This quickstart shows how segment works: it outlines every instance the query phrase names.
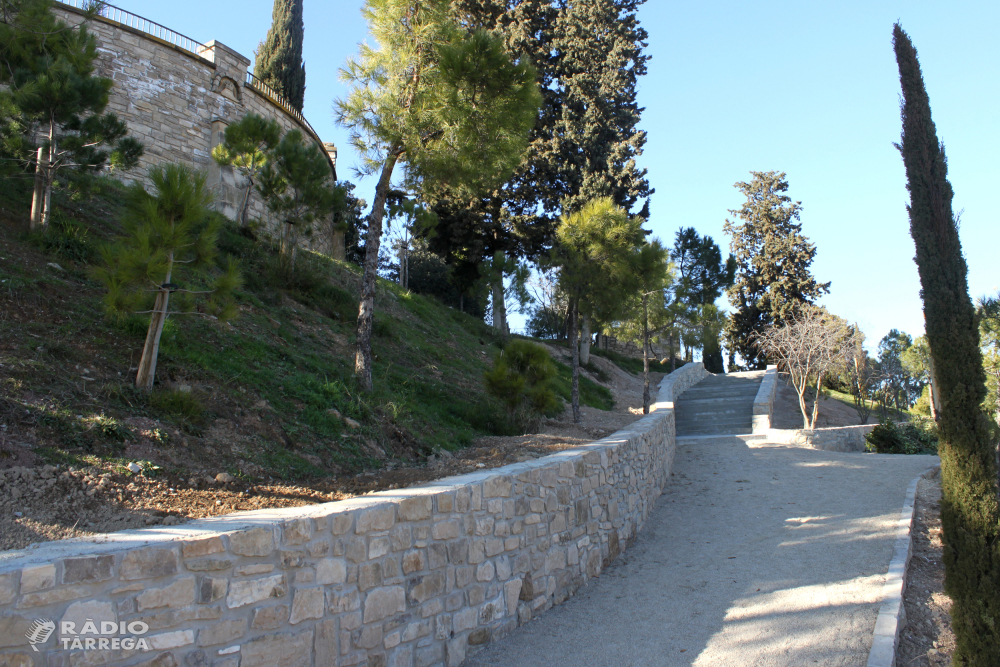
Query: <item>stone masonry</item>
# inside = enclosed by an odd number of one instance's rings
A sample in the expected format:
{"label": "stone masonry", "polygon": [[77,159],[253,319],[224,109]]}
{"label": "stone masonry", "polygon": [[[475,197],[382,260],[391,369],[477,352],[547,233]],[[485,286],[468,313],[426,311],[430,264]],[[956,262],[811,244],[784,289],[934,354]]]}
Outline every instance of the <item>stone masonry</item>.
{"label": "stone masonry", "polygon": [[[280,667],[316,666],[423,667],[460,665],[466,656],[569,597],[623,552],[646,520],[670,473],[675,449],[673,398],[706,376],[702,364],[689,364],[664,379],[654,411],[620,432],[591,444],[525,463],[333,503],[214,517],[175,527],[160,527],[44,544],[32,549],[0,554],[0,665],[66,666],[103,665],[163,667]],[[112,633],[92,636],[93,649],[73,649],[64,621],[79,632],[89,622]],[[46,642],[32,646],[26,635],[36,620],[53,621],[58,629]],[[128,648],[121,638],[144,627],[145,646]]]}
{"label": "stone masonry", "polygon": [[[211,41],[197,54],[115,21],[99,17],[88,23],[88,30],[98,39],[98,74],[114,80],[108,110],[127,122],[130,134],[142,142],[146,152],[136,170],[116,176],[127,182],[143,178],[149,167],[166,162],[178,163],[206,171],[217,198],[217,209],[231,219],[236,217],[243,195],[243,183],[231,167],[219,167],[211,157],[211,150],[222,141],[226,126],[250,113],[277,120],[284,131],[296,129],[330,155],[334,178],[336,149],[322,141],[272,99],[245,82],[250,60],[219,42]],[[73,7],[56,2],[53,11],[71,26],[83,22],[82,14]],[[251,218],[265,221],[272,231],[275,223],[255,192],[251,201]],[[329,235],[319,234],[310,245],[337,258],[340,251]]]}

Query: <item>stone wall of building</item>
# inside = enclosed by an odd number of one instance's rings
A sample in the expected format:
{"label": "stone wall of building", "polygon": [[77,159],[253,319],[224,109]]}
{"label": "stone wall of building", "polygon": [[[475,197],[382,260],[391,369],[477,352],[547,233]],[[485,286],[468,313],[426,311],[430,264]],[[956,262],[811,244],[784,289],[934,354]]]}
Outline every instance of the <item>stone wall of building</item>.
{"label": "stone wall of building", "polygon": [[[114,175],[127,182],[143,178],[149,167],[166,162],[180,163],[206,172],[216,195],[216,208],[231,219],[236,217],[244,192],[242,180],[231,167],[219,167],[211,158],[211,150],[222,141],[226,127],[250,112],[276,120],[284,131],[297,129],[331,156],[331,169],[335,177],[335,148],[324,144],[308,125],[302,123],[268,95],[246,83],[249,59],[220,43],[211,40],[196,53],[142,31],[102,16],[89,22],[88,30],[96,36],[99,51],[98,74],[114,80],[108,110],[127,122],[130,134],[142,142],[146,152],[136,170]],[[315,238],[305,239],[303,245],[334,255],[330,230],[316,229]],[[254,193],[251,206],[251,217],[265,222],[272,234],[278,222],[271,218],[259,196]],[[57,16],[72,26],[84,21],[82,13],[68,5],[57,2],[53,8]]]}
{"label": "stone wall of building", "polygon": [[[38,548],[0,554],[0,665],[109,665],[249,667],[361,665],[395,667],[458,666],[467,655],[568,598],[624,551],[648,517],[670,474],[675,448],[673,398],[706,376],[702,364],[689,364],[664,379],[652,413],[606,439],[543,458],[401,490],[383,492],[339,502],[215,517],[176,527],[162,527],[42,544]],[[28,638],[41,639],[35,621],[52,621],[57,629],[48,639],[33,646]],[[90,618],[98,634],[106,622],[109,634],[77,635]],[[122,638],[143,639],[149,650],[138,644],[123,648]],[[72,642],[94,639],[91,651]]]}

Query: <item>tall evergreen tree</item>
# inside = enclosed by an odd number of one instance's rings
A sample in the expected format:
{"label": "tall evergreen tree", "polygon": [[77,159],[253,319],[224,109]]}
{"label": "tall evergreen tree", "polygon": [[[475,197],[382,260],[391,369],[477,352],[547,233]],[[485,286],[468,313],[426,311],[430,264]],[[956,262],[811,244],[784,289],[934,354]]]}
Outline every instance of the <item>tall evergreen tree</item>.
{"label": "tall evergreen tree", "polygon": [[284,97],[287,101],[299,111],[303,109],[305,86],[305,69],[302,57],[304,33],[303,8],[303,0],[274,0],[272,25],[264,42],[259,45],[256,55],[255,75]]}
{"label": "tall evergreen tree", "polygon": [[[463,25],[486,29],[503,38],[510,57],[530,59],[537,68],[543,103],[523,160],[509,181],[484,197],[463,200],[447,192],[436,193],[439,224],[428,245],[450,263],[454,261],[475,267],[498,252],[530,260],[542,257],[553,244],[559,215],[575,212],[591,199],[607,197],[628,212],[652,193],[644,170],[635,166],[646,140],[646,133],[637,128],[642,110],[636,101],[638,78],[646,73],[646,31],[640,26],[635,12],[645,0],[599,0],[554,3],[550,0],[453,0],[452,11]],[[494,320],[502,320],[504,315],[495,313]],[[456,275],[470,273],[467,267]]]}
{"label": "tall evergreen tree", "polygon": [[898,22],[894,27],[893,40],[903,95],[901,108],[902,136],[899,148],[904,162],[910,198],[908,210],[923,298],[927,337],[933,362],[934,383],[941,409],[938,416],[942,483],[942,516],[946,591],[953,600],[951,615],[956,638],[954,664],[966,667],[1000,666],[1000,519],[995,453],[987,418],[980,407],[987,392],[975,312],[968,290],[967,269],[952,208],[953,189],[947,178],[947,164],[943,145],[939,142],[915,48]]}
{"label": "tall evergreen tree", "polygon": [[767,361],[765,354],[755,344],[755,339],[768,325],[780,325],[791,319],[804,304],[811,304],[821,295],[829,292],[829,283],[818,283],[809,270],[817,250],[801,232],[800,214],[802,202],[794,202],[786,195],[788,184],[785,172],[751,172],[753,180],[734,184],[748,198],[740,209],[730,211],[739,221],[726,220],[724,231],[731,236],[731,250],[737,262],[735,282],[726,292],[734,309],[726,333],[733,361],[733,352],[740,354],[745,369],[765,369]]}
{"label": "tall evergreen tree", "polygon": [[681,228],[676,234],[674,246],[669,254],[680,276],[674,289],[675,298],[698,328],[703,360],[707,370],[713,373],[724,372],[722,352],[719,342],[720,320],[725,316],[716,308],[712,307],[725,289],[733,285],[736,268],[736,260],[732,255],[723,263],[721,249],[710,236],[699,236],[695,228]]}

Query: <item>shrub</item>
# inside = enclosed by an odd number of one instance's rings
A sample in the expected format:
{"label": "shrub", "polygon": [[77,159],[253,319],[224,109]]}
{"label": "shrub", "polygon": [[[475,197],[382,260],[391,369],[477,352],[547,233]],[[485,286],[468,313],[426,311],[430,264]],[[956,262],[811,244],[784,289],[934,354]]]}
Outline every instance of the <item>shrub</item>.
{"label": "shrub", "polygon": [[938,439],[936,425],[929,419],[919,419],[915,421],[902,424],[884,421],[874,428],[866,437],[866,451],[885,454],[936,454]]}
{"label": "shrub", "polygon": [[204,415],[204,408],[196,396],[190,392],[183,392],[176,390],[162,390],[151,393],[149,397],[149,403],[156,410],[197,423]]}
{"label": "shrub", "polygon": [[526,341],[516,340],[509,343],[496,357],[492,368],[484,374],[486,391],[503,404],[511,418],[525,428],[536,422],[540,415],[551,412],[559,407],[558,399],[550,385],[557,371],[547,351],[539,345]]}

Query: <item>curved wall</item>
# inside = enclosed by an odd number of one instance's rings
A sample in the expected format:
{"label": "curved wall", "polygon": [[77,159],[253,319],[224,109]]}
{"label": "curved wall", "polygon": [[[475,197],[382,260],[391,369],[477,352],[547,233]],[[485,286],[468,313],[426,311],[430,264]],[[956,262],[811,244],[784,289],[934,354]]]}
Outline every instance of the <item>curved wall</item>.
{"label": "curved wall", "polygon": [[[100,16],[89,22],[88,29],[97,37],[99,54],[98,73],[114,81],[108,110],[127,122],[130,133],[144,144],[145,152],[139,167],[118,177],[126,181],[141,179],[150,166],[166,162],[175,162],[206,171],[217,196],[217,210],[234,219],[242,199],[242,184],[232,168],[221,168],[211,159],[211,151],[222,139],[226,126],[250,112],[277,120],[284,130],[298,129],[329,155],[334,178],[336,149],[323,143],[308,124],[297,118],[263,90],[247,83],[249,59],[220,43],[213,41],[203,45],[186,40],[198,54],[123,23]],[[84,21],[81,10],[56,1],[53,12],[72,26]],[[251,217],[274,224],[256,192],[252,200]],[[317,239],[318,249],[334,254]]]}
{"label": "curved wall", "polygon": [[[653,413],[605,439],[543,458],[401,490],[382,492],[340,502],[215,517],[172,528],[154,528],[44,544],[35,549],[0,554],[0,665],[212,665],[216,667],[327,667],[340,664],[397,667],[457,666],[471,653],[569,597],[625,550],[645,521],[670,474],[675,448],[673,398],[708,375],[701,364],[690,364],[664,378]],[[76,649],[62,622],[83,623],[87,618],[121,628],[142,621],[149,649]],[[54,622],[58,630],[33,652],[26,635],[37,618]]]}

